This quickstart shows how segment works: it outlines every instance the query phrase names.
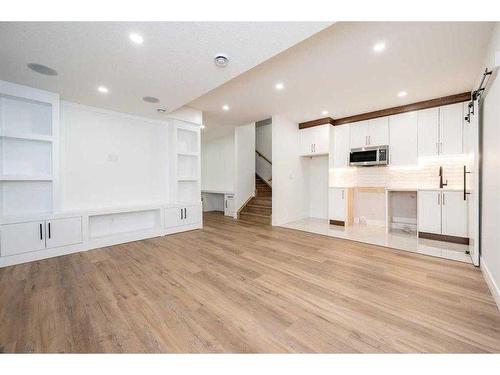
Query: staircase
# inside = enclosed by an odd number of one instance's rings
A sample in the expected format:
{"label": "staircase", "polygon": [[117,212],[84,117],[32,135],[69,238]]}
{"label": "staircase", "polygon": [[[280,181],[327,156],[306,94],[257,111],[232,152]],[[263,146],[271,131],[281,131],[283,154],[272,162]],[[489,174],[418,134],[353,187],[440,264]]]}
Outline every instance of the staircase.
{"label": "staircase", "polygon": [[249,201],[239,214],[239,220],[248,222],[264,224],[271,224],[272,206],[272,190],[270,186],[266,184],[263,180],[256,176],[256,196]]}

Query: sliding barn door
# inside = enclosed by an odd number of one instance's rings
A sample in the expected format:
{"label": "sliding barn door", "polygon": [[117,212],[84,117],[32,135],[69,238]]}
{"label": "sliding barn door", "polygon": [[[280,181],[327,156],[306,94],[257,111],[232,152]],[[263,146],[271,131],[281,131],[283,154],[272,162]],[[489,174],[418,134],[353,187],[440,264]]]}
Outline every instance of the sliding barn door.
{"label": "sliding barn door", "polygon": [[465,121],[464,128],[464,144],[465,152],[468,156],[467,164],[464,168],[464,199],[468,199],[468,226],[469,250],[472,261],[474,265],[479,266],[480,257],[479,242],[479,150],[479,125],[480,113],[479,104],[476,99],[468,110],[466,106],[466,114],[470,111],[470,117],[469,121]]}

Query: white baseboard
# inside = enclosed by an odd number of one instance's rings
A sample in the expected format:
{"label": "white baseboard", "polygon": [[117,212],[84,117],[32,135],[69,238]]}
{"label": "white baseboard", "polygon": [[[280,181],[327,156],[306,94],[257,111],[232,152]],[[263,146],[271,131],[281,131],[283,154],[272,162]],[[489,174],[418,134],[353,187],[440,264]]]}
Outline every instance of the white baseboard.
{"label": "white baseboard", "polygon": [[480,266],[485,280],[496,303],[499,310],[500,310],[500,289],[493,278],[483,258],[481,258],[480,262]]}

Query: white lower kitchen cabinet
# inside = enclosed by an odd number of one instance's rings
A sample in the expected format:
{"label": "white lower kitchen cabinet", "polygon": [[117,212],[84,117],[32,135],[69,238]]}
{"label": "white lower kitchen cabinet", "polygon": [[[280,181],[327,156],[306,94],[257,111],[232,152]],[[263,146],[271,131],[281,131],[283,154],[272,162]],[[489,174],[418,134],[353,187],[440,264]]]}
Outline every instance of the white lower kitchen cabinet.
{"label": "white lower kitchen cabinet", "polygon": [[329,219],[331,224],[340,225],[345,225],[347,220],[348,204],[348,188],[329,188]]}
{"label": "white lower kitchen cabinet", "polygon": [[418,191],[418,230],[421,232],[448,236],[468,238],[468,201],[463,199],[463,192],[459,191]]}
{"label": "white lower kitchen cabinet", "polygon": [[0,228],[0,252],[1,256],[7,256],[45,249],[45,221],[37,221],[35,222],[31,222],[2,225]]}
{"label": "white lower kitchen cabinet", "polygon": [[234,195],[232,194],[225,194],[224,199],[224,215],[234,217],[235,211],[235,204]]}
{"label": "white lower kitchen cabinet", "polygon": [[442,234],[446,235],[462,237],[468,237],[468,201],[463,198],[463,192],[453,191],[454,192],[447,191],[442,192]]}
{"label": "white lower kitchen cabinet", "polygon": [[3,225],[0,228],[0,252],[1,256],[6,256],[19,254],[46,249],[76,244],[82,242],[82,217],[76,217],[74,218],[65,218],[42,221],[19,223]]}
{"label": "white lower kitchen cabinet", "polygon": [[442,230],[441,199],[441,191],[418,191],[418,222],[419,232],[441,234]]}

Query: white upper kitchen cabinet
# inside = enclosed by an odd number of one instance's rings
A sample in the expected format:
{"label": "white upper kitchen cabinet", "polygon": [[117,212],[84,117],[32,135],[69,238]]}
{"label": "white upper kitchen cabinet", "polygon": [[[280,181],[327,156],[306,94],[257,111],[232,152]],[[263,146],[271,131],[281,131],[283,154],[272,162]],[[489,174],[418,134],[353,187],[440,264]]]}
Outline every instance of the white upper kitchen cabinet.
{"label": "white upper kitchen cabinet", "polygon": [[343,168],[349,165],[350,139],[350,124],[334,126],[334,142],[333,152],[334,156],[333,165],[336,168]]}
{"label": "white upper kitchen cabinet", "polygon": [[463,199],[463,192],[457,191],[444,191],[442,194],[442,234],[446,235],[462,237],[468,237],[468,227],[467,223],[468,211],[468,201]]}
{"label": "white upper kitchen cabinet", "polygon": [[463,151],[463,129],[464,123],[463,102],[440,107],[440,154],[446,155],[461,154]]}
{"label": "white upper kitchen cabinet", "polygon": [[313,153],[314,135],[314,128],[308,128],[304,129],[300,129],[299,131],[300,143],[300,154],[303,155],[309,155]]}
{"label": "white upper kitchen cabinet", "polygon": [[387,117],[382,117],[370,120],[369,119],[369,123],[368,130],[369,128],[368,137],[368,145],[370,146],[389,145],[389,117],[385,116]]}
{"label": "white upper kitchen cabinet", "polygon": [[359,148],[369,146],[387,145],[389,142],[389,117],[382,117],[374,119],[356,122],[351,124],[350,141],[350,148]]}
{"label": "white upper kitchen cabinet", "polygon": [[418,142],[417,144],[418,135],[417,112],[408,112],[392,116],[389,117],[390,139],[389,143],[390,147],[389,153],[390,161],[390,165],[396,166],[415,165],[418,163]]}
{"label": "white upper kitchen cabinet", "polygon": [[322,125],[304,129],[299,130],[300,144],[300,155],[306,156],[323,155],[328,154],[329,152],[330,129],[331,125],[329,124]]}
{"label": "white upper kitchen cabinet", "polygon": [[421,232],[441,234],[442,230],[441,223],[441,192],[436,190],[437,191],[418,191],[418,231]]}
{"label": "white upper kitchen cabinet", "polygon": [[350,148],[359,148],[364,147],[368,145],[368,138],[369,121],[361,121],[350,124]]}
{"label": "white upper kitchen cabinet", "polygon": [[432,108],[428,109],[417,111],[418,125],[418,156],[434,156],[439,154],[439,108]]}

